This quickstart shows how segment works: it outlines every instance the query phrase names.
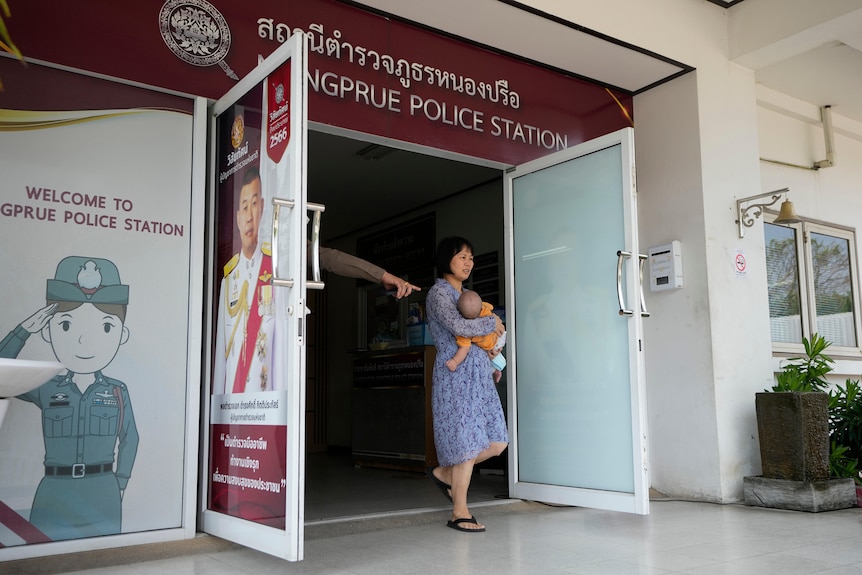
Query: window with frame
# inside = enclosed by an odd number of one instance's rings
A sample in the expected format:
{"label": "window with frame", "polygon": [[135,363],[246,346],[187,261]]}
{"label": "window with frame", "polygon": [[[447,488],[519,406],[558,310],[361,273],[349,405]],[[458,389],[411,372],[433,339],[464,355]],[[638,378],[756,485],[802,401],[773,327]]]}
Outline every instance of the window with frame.
{"label": "window with frame", "polygon": [[764,226],[771,333],[774,351],[800,352],[803,337],[810,339],[816,332],[832,343],[830,351],[838,356],[842,353],[859,355],[859,331],[858,292],[854,232],[843,228],[810,222],[788,225],[765,222]]}

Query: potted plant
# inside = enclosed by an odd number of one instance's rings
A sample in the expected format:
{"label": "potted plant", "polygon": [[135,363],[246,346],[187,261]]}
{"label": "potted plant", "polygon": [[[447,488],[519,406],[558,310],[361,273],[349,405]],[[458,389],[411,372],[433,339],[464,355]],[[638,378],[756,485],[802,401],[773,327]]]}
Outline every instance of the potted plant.
{"label": "potted plant", "polygon": [[828,479],[830,451],[828,419],[828,395],[824,390],[828,385],[826,375],[831,371],[834,360],[823,353],[830,344],[821,336],[814,334],[811,340],[803,339],[805,357],[791,358],[777,375],[772,390],[756,394],[756,407],[763,477],[795,481],[822,481]]}
{"label": "potted plant", "polygon": [[862,507],[862,472],[859,468],[859,463],[862,458],[862,389],[858,380],[847,379],[843,387],[838,386],[829,392],[829,420],[832,449],[830,460],[830,474],[837,477],[850,477],[856,482],[856,488],[857,506]]}
{"label": "potted plant", "polygon": [[857,503],[853,480],[845,478],[830,478],[830,462],[834,463],[833,471],[845,473],[855,465],[837,442],[834,451],[830,441],[829,393],[825,391],[829,386],[826,376],[832,371],[833,359],[824,353],[831,343],[815,333],[810,340],[803,338],[805,357],[790,358],[783,366],[772,389],[756,394],[756,411],[762,466],[762,476],[744,478],[745,503],[752,505],[810,511],[823,511],[852,507]]}

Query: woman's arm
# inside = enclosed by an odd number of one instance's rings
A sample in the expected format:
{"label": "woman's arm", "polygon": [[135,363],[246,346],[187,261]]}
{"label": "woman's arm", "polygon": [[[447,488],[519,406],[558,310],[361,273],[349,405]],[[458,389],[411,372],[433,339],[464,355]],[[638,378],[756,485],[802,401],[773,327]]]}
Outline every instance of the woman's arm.
{"label": "woman's arm", "polygon": [[465,319],[457,309],[455,302],[445,290],[433,288],[428,293],[426,300],[426,313],[432,318],[444,325],[447,330],[456,336],[473,337],[486,335],[497,330],[497,321],[494,316],[482,317],[474,319]]}

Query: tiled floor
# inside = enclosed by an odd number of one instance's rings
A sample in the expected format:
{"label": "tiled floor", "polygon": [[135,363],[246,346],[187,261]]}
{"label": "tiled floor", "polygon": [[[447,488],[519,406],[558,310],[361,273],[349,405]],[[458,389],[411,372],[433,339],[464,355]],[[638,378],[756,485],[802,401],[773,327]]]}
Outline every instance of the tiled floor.
{"label": "tiled floor", "polygon": [[[306,522],[316,522],[368,514],[375,514],[413,509],[438,508],[446,502],[440,492],[422,472],[410,472],[355,466],[350,455],[336,456],[317,453],[306,455]],[[502,470],[490,471],[474,474],[469,494],[472,502],[493,501],[507,496],[507,480],[502,474]]]}
{"label": "tiled floor", "polygon": [[[48,557],[35,560],[0,563],[0,574],[39,575],[74,572],[89,575],[194,575],[331,574],[335,575],[548,574],[771,574],[791,575],[817,573],[849,575],[862,573],[862,508],[812,514],[770,509],[665,500],[652,500],[650,516],[643,516],[500,499],[495,492],[505,486],[503,477],[483,474],[475,479],[484,501],[472,503],[471,510],[488,527],[485,534],[464,534],[445,527],[448,511],[442,496],[423,475],[344,467],[342,463],[318,462],[322,465],[335,465],[317,491],[309,487],[304,562],[290,563],[205,535],[190,541],[88,553],[72,557]],[[420,509],[406,512],[388,510],[406,496]],[[374,516],[360,520],[350,515],[369,512],[365,505],[372,504]],[[309,459],[309,483],[315,472]]]}

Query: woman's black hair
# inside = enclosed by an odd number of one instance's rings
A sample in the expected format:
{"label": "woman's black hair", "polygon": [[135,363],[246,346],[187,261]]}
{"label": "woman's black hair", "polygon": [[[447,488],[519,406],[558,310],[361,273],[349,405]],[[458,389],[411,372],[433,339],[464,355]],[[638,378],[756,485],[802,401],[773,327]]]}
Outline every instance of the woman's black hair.
{"label": "woman's black hair", "polygon": [[473,245],[465,238],[458,236],[452,236],[441,239],[438,244],[435,259],[435,263],[437,271],[437,277],[442,279],[444,274],[448,273],[452,273],[450,266],[451,259],[465,247],[472,253],[474,250]]}

